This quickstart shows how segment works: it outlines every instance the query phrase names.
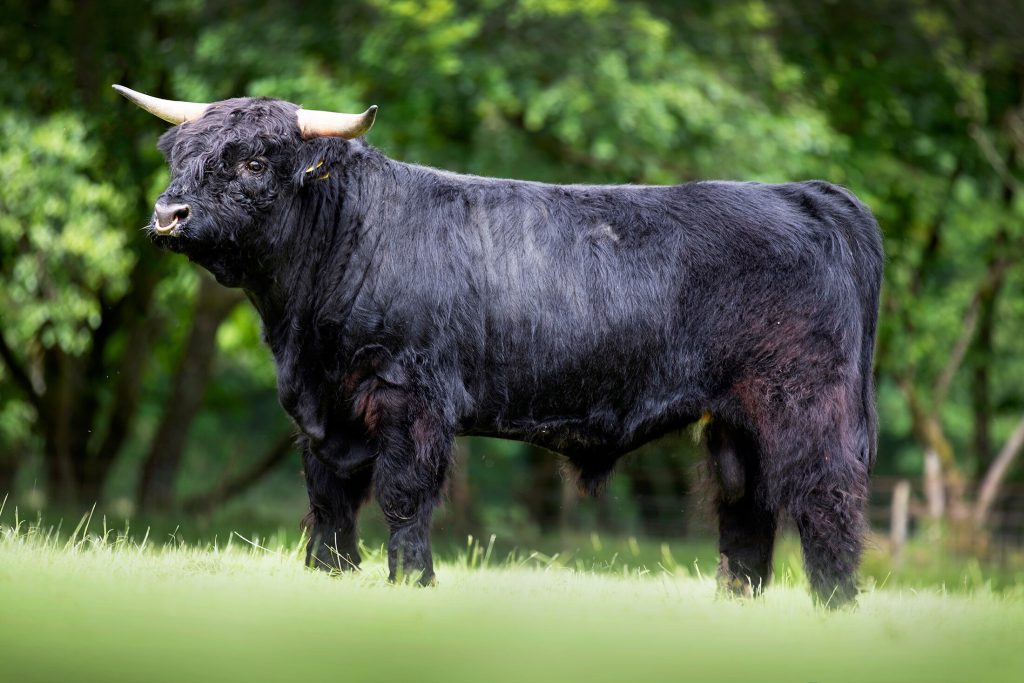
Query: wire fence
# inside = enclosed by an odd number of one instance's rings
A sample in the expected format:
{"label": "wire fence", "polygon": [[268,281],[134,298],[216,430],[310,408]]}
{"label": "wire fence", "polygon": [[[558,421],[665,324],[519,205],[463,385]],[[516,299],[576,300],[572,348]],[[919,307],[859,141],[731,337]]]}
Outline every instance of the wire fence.
{"label": "wire fence", "polygon": [[[901,481],[908,481],[911,489],[909,524],[911,534],[922,525],[926,516],[923,487],[920,480],[891,476],[873,477],[868,509],[869,520],[873,529],[881,533],[888,533],[892,526],[893,504],[894,493]],[[992,543],[998,546],[1015,547],[1024,547],[1024,482],[1009,482],[1003,485],[994,503],[988,525]],[[969,491],[977,488],[975,483],[970,483],[966,486]]]}
{"label": "wire fence", "polygon": [[[531,492],[528,515],[543,528],[576,531],[600,530],[628,534],[668,537],[717,535],[713,488],[707,484],[705,475],[698,472],[691,477],[686,494],[632,490],[627,476],[618,474],[604,494],[595,499],[578,496],[571,478],[544,490]],[[873,533],[888,537],[893,526],[893,499],[900,482],[908,482],[910,486],[906,531],[911,537],[926,526],[927,516],[923,487],[920,481],[896,476],[877,476],[872,479],[867,515]],[[993,506],[989,521],[990,544],[996,548],[1014,549],[1024,547],[1024,483],[1010,482],[1003,486]],[[650,477],[656,481],[666,479],[668,475],[655,470]],[[780,521],[784,527],[790,525],[787,518]],[[967,490],[974,490],[974,485],[968,484]]]}

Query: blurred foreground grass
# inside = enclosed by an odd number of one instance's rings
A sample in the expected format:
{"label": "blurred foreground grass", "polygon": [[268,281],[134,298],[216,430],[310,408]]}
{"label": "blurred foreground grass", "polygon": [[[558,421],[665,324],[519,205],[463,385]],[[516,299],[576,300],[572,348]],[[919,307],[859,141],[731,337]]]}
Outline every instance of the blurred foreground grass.
{"label": "blurred foreground grass", "polygon": [[26,524],[0,526],[0,681],[197,681],[202,680],[501,681],[526,680],[913,681],[1017,680],[1024,666],[1024,581],[995,590],[986,581],[970,587],[897,588],[870,580],[857,609],[831,614],[813,608],[789,547],[783,547],[779,577],[765,598],[751,604],[715,599],[711,564],[675,556],[646,567],[616,558],[583,570],[540,552],[499,556],[492,545],[474,543],[439,563],[440,586],[432,589],[388,585],[381,553],[369,549],[362,573],[334,578],[302,568],[300,542],[256,542],[236,536],[214,544],[159,543],[105,530],[93,519],[72,533]]}

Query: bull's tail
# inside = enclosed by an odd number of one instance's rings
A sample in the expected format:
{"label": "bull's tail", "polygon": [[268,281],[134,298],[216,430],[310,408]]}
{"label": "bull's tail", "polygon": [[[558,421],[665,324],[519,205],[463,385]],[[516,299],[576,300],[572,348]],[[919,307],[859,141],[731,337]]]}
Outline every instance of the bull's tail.
{"label": "bull's tail", "polygon": [[867,462],[869,470],[874,466],[877,456],[877,414],[874,395],[873,362],[877,308],[870,312],[870,324],[865,324],[863,331],[862,348],[860,363],[860,371],[862,383],[862,422],[860,426],[861,438],[860,451]]}
{"label": "bull's tail", "polygon": [[858,452],[869,468],[873,467],[877,453],[877,417],[874,394],[873,362],[884,260],[882,236],[879,226],[872,212],[848,189],[834,184],[815,181],[810,183],[820,191],[840,201],[833,205],[839,212],[844,233],[853,255],[852,265],[861,316],[861,335],[858,368],[860,383],[860,417],[858,427]]}
{"label": "bull's tail", "polygon": [[859,439],[860,453],[867,463],[870,470],[874,465],[877,455],[877,415],[874,392],[873,363],[884,261],[882,238],[879,226],[872,212],[851,193],[844,188],[844,193],[855,209],[851,222],[851,242],[855,256],[855,265],[861,309],[862,334],[859,367],[862,407]]}

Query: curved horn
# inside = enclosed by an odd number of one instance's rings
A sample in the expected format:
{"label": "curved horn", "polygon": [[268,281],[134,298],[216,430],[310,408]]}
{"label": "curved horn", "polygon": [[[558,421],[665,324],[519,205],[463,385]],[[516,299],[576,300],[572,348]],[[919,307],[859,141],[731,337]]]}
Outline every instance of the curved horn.
{"label": "curved horn", "polygon": [[170,123],[179,124],[195,120],[202,116],[208,105],[204,103],[199,103],[162,99],[143,94],[120,85],[111,86],[127,99],[146,111]]}
{"label": "curved horn", "polygon": [[361,114],[353,114],[301,109],[297,111],[298,124],[303,138],[307,139],[324,136],[339,137],[350,139],[362,136],[368,132],[374,123],[378,106],[374,105]]}

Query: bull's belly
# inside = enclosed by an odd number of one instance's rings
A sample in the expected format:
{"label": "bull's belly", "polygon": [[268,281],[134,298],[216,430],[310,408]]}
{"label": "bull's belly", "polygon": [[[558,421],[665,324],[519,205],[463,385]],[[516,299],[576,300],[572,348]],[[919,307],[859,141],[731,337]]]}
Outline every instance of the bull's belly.
{"label": "bull's belly", "polygon": [[459,431],[460,435],[486,436],[526,442],[575,458],[592,453],[604,456],[626,453],[669,432],[683,428],[699,419],[703,411],[698,402],[691,400],[678,400],[670,402],[640,401],[626,409],[614,411],[605,406],[595,406],[592,410],[569,414],[555,412],[525,415],[505,414],[489,418],[481,416],[462,425]]}
{"label": "bull's belly", "polygon": [[531,420],[516,420],[506,424],[474,424],[460,431],[464,435],[493,437],[531,443],[553,451],[567,455],[588,451],[601,451],[620,450],[622,446],[622,434],[620,430],[609,429],[607,425],[596,425],[584,418],[551,417]]}
{"label": "bull's belly", "polygon": [[461,426],[464,434],[500,437],[531,443],[568,455],[593,452],[625,452],[670,431],[682,428],[696,420],[709,406],[707,374],[697,354],[681,347],[668,348],[654,340],[669,338],[668,334],[633,334],[615,340],[605,337],[588,352],[574,356],[552,352],[553,343],[530,348],[506,348],[507,356],[521,362],[489,365],[466,389],[475,400]]}

